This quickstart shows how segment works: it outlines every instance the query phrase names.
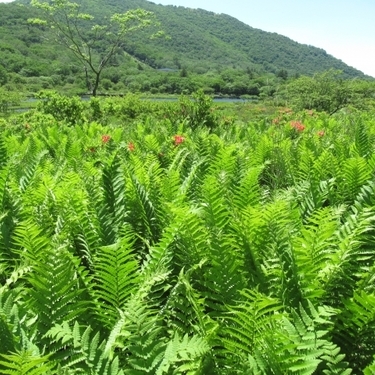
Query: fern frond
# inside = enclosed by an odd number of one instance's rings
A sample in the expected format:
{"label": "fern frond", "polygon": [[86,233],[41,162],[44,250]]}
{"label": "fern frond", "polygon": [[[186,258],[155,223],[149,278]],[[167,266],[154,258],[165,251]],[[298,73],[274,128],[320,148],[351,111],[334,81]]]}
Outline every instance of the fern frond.
{"label": "fern frond", "polygon": [[259,233],[265,243],[265,249],[262,249],[264,260],[264,271],[268,280],[269,292],[273,295],[278,295],[286,306],[297,308],[303,300],[298,265],[292,246],[290,239],[293,233],[297,230],[299,223],[298,217],[293,207],[283,200],[276,200],[265,207],[262,214],[263,227]]}
{"label": "fern frond", "polygon": [[22,351],[20,352],[16,352],[12,354],[0,354],[3,359],[4,360],[0,360],[1,373],[5,375],[7,374],[18,375],[39,375],[52,374],[52,370],[54,366],[49,360],[48,356],[44,356],[36,355],[28,351]]}
{"label": "fern frond", "polygon": [[154,203],[151,199],[147,188],[138,181],[135,176],[130,176],[131,189],[131,193],[133,201],[129,205],[129,209],[130,211],[128,220],[132,225],[134,229],[142,238],[146,239],[152,243],[156,242],[159,238],[160,232],[160,224],[158,221],[156,210]]}
{"label": "fern frond", "polygon": [[373,143],[371,138],[374,138],[369,136],[367,127],[365,123],[361,118],[356,125],[355,128],[355,147],[358,152],[359,156],[366,158],[370,157],[371,156],[373,151],[373,147],[371,146]]}
{"label": "fern frond", "polygon": [[6,166],[8,162],[8,153],[6,148],[5,145],[4,135],[2,134],[0,137],[0,169]]}
{"label": "fern frond", "polygon": [[50,239],[46,235],[45,231],[37,226],[31,219],[26,220],[28,221],[19,222],[14,231],[13,239],[14,247],[16,247],[16,251],[24,258],[34,262],[42,261],[44,254],[50,247]]}
{"label": "fern frond", "polygon": [[239,182],[234,185],[233,198],[233,202],[235,207],[240,210],[245,209],[249,206],[255,206],[260,203],[261,191],[260,192],[259,179],[261,174],[264,167],[262,165],[257,167],[251,167],[246,170],[245,174]]}
{"label": "fern frond", "polygon": [[99,214],[99,219],[102,226],[101,232],[103,236],[104,243],[108,245],[115,243],[118,238],[118,232],[124,223],[126,212],[125,194],[126,188],[124,173],[122,169],[122,164],[118,155],[114,154],[110,159],[103,169],[102,176],[103,197],[102,208]]}
{"label": "fern frond", "polygon": [[139,281],[139,266],[133,253],[132,245],[134,241],[132,231],[124,231],[120,240],[116,244],[99,248],[94,257],[94,278],[96,282],[92,292],[96,301],[96,308],[95,313],[104,325],[109,328],[113,327],[115,323],[119,318],[119,310],[123,309],[126,302],[134,291]]}
{"label": "fern frond", "polygon": [[[332,358],[328,354],[330,350],[335,347],[329,339],[329,331],[332,326],[331,319],[335,315],[335,311],[327,307],[321,306],[317,309],[309,302],[307,310],[300,306],[298,310],[292,310],[291,318],[284,316],[282,320],[282,326],[273,333],[265,333],[264,350],[264,357],[268,363],[268,366],[279,368],[280,373],[285,373],[312,374],[317,373],[319,367],[322,369],[326,368],[326,362],[332,362]],[[343,356],[336,358],[337,362],[342,360]],[[346,364],[342,361],[342,367],[346,369]]]}
{"label": "fern frond", "polygon": [[342,212],[328,208],[324,208],[315,211],[313,215],[308,219],[308,223],[301,229],[301,235],[294,238],[293,243],[293,249],[296,255],[296,259],[301,277],[300,281],[304,296],[310,300],[321,297],[324,293],[323,281],[329,268],[329,265],[336,250],[337,242],[336,232],[339,227]]}
{"label": "fern frond", "polygon": [[245,290],[240,293],[245,297],[244,302],[235,306],[229,307],[229,311],[224,315],[226,324],[219,330],[220,341],[227,352],[235,356],[241,356],[246,357],[253,354],[255,349],[259,346],[262,339],[262,336],[265,331],[270,331],[275,328],[275,324],[282,318],[282,314],[277,312],[282,309],[282,305],[279,300],[267,296],[255,291]]}
{"label": "fern frond", "polygon": [[156,375],[161,375],[170,373],[171,371],[179,373],[196,373],[199,369],[204,356],[210,349],[208,345],[204,339],[198,336],[192,336],[190,339],[187,334],[180,338],[177,332],[173,339],[168,343],[161,363],[156,372]]}
{"label": "fern frond", "polygon": [[0,283],[2,283],[5,278],[9,276],[9,272],[14,264],[14,260],[18,258],[18,255],[13,250],[13,233],[19,213],[19,204],[16,200],[18,198],[13,197],[8,185],[10,177],[10,167],[6,167],[0,171]]}
{"label": "fern frond", "polygon": [[364,375],[373,375],[375,372],[375,356],[371,364],[366,367],[363,372]]}
{"label": "fern frond", "polygon": [[207,331],[212,328],[211,322],[210,322],[205,313],[205,302],[198,290],[194,287],[192,277],[195,273],[199,273],[203,271],[203,266],[206,260],[202,260],[200,263],[193,266],[185,273],[183,268],[181,271],[176,284],[171,290],[170,295],[164,309],[165,318],[168,324],[174,331],[178,331],[182,333],[193,334],[198,334],[202,336],[207,335]]}
{"label": "fern frond", "polygon": [[179,189],[179,193],[183,198],[187,198],[191,201],[195,202],[199,200],[201,194],[200,191],[200,186],[202,185],[203,181],[206,171],[206,167],[205,165],[207,161],[204,157],[193,161],[190,167],[183,177],[183,180],[181,184]]}
{"label": "fern frond", "polygon": [[28,280],[33,287],[27,291],[27,304],[31,312],[39,317],[37,320],[38,334],[40,338],[55,324],[60,324],[64,321],[68,322],[78,318],[85,319],[83,315],[90,304],[86,301],[82,300],[81,295],[84,291],[80,283],[79,277],[81,272],[79,270],[79,261],[71,256],[65,249],[56,249],[46,254],[44,260],[34,266],[34,272],[28,275]]}
{"label": "fern frond", "polygon": [[46,334],[46,337],[50,339],[54,346],[64,348],[62,352],[55,355],[58,358],[63,370],[68,370],[68,373],[83,373],[93,375],[123,375],[124,373],[119,367],[118,357],[114,356],[112,352],[106,352],[106,340],[100,341],[100,336],[98,331],[93,335],[92,327],[88,326],[82,328],[76,321],[72,328],[67,322],[53,326]]}
{"label": "fern frond", "polygon": [[16,293],[9,292],[7,296],[3,287],[0,290],[0,335],[1,339],[0,344],[0,354],[6,354],[11,352],[15,350],[18,339],[16,332],[19,319],[18,315],[18,311],[17,307],[15,303]]}
{"label": "fern frond", "polygon": [[26,163],[26,160],[24,166],[22,169],[22,174],[19,178],[19,188],[21,193],[24,193],[28,187],[32,183],[32,179],[33,179],[37,171],[37,169],[42,159],[46,156],[48,152],[44,150],[39,153],[35,155],[32,155]]}
{"label": "fern frond", "polygon": [[327,298],[327,303],[331,303],[334,305],[339,302],[342,298],[351,296],[356,283],[361,279],[362,275],[367,274],[369,263],[374,261],[375,257],[372,244],[373,240],[372,232],[374,228],[375,217],[373,210],[369,208],[365,208],[359,212],[355,207],[351,207],[351,211],[345,217],[345,221],[336,232],[337,240],[337,245],[336,250],[332,253],[330,262],[328,262],[325,271],[325,298]]}
{"label": "fern frond", "polygon": [[371,207],[375,205],[375,182],[373,181],[369,181],[361,187],[356,197],[353,205],[355,206],[358,211],[362,210],[365,207]]}
{"label": "fern frond", "polygon": [[349,203],[352,203],[359,192],[362,186],[371,178],[373,171],[368,164],[365,159],[360,157],[346,159],[342,168],[342,172],[341,179],[342,179],[338,185],[340,194],[345,201]]}
{"label": "fern frond", "polygon": [[333,374],[342,375],[349,375],[352,373],[352,369],[349,367],[349,363],[344,360],[346,354],[340,354],[340,348],[334,344],[327,344],[324,346],[324,350],[325,354],[321,357],[325,362],[325,369],[321,371],[327,375],[335,375]]}
{"label": "fern frond", "polygon": [[237,247],[233,238],[229,231],[229,225],[231,216],[225,195],[226,191],[220,183],[220,180],[214,176],[208,175],[204,182],[202,197],[202,217],[207,228],[207,242],[208,248],[207,255],[210,261],[206,268],[204,275],[203,284],[207,291],[203,294],[209,307],[215,311],[219,312],[224,304],[231,304],[238,296],[238,292],[243,288],[244,284],[243,277],[239,271],[242,267],[243,259],[240,253],[237,252]]}
{"label": "fern frond", "polygon": [[374,333],[375,329],[375,296],[371,294],[367,294],[364,292],[355,291],[352,298],[345,299],[343,305],[335,323],[335,329],[333,332],[333,339],[336,344],[340,346],[351,366],[357,372],[363,369],[371,363],[375,349]]}
{"label": "fern frond", "polygon": [[162,361],[166,346],[166,333],[162,326],[161,318],[148,306],[144,303],[142,304],[140,299],[138,298],[128,305],[124,314],[127,319],[127,323],[123,334],[126,333],[126,340],[123,344],[128,355],[128,367],[124,373],[131,375],[138,375],[154,373]]}

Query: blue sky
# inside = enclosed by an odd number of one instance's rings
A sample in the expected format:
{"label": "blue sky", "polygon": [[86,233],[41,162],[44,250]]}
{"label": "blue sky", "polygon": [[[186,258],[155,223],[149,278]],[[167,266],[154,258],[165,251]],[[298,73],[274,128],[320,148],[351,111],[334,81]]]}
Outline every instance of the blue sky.
{"label": "blue sky", "polygon": [[[328,53],[371,76],[375,77],[375,0],[203,0],[153,0],[154,3],[165,5],[174,5],[195,8],[200,8],[219,13],[226,13],[253,27],[287,36],[295,41],[325,49]],[[0,2],[9,2],[9,0],[0,0]]]}

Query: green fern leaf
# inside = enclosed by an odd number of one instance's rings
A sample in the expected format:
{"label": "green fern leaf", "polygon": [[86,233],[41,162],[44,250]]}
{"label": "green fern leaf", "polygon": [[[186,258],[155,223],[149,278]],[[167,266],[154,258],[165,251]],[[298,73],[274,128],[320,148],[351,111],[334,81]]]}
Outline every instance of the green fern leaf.
{"label": "green fern leaf", "polygon": [[[13,332],[13,328],[10,319],[10,312],[3,308],[1,302],[2,302],[0,298],[0,335],[1,339],[0,346],[0,354],[5,354],[9,352],[14,351],[15,347],[15,338]],[[4,303],[7,304],[7,302]]]}
{"label": "green fern leaf", "polygon": [[345,201],[352,203],[359,192],[362,186],[367,183],[370,179],[373,171],[372,170],[364,158],[358,157],[354,158],[346,159],[342,169],[342,181],[339,185],[339,192]]}
{"label": "green fern leaf", "polygon": [[0,366],[2,366],[1,373],[5,375],[7,374],[18,375],[40,375],[51,374],[51,370],[54,368],[53,364],[48,361],[48,356],[41,356],[35,355],[28,351],[22,351],[20,352],[16,352],[12,354],[2,354],[0,355],[4,360],[0,361]]}
{"label": "green fern leaf", "polygon": [[164,331],[160,317],[148,306],[143,303],[143,305],[138,297],[127,308],[125,315],[128,320],[125,331],[128,337],[124,343],[126,350],[129,354],[128,359],[129,366],[125,371],[126,374],[133,375],[138,375],[154,373],[157,368],[160,364],[162,360],[166,345],[166,332]]}
{"label": "green fern leaf", "polygon": [[372,144],[372,140],[368,133],[368,130],[365,123],[361,118],[356,125],[355,128],[355,145],[356,149],[358,152],[359,156],[366,158],[368,158],[372,153],[373,149],[371,145]]}
{"label": "green fern leaf", "polygon": [[8,162],[8,154],[7,150],[5,146],[5,142],[3,134],[2,135],[0,138],[0,169],[6,166]]}
{"label": "green fern leaf", "polygon": [[119,231],[124,222],[126,214],[125,195],[126,188],[124,174],[123,176],[122,164],[119,156],[115,153],[109,160],[103,169],[102,175],[103,193],[103,201],[101,210],[99,214],[99,219],[102,226],[101,232],[104,238],[104,243],[109,245],[115,243],[119,236]]}
{"label": "green fern leaf", "polygon": [[27,291],[27,305],[33,313],[38,316],[37,324],[39,337],[42,337],[54,324],[60,324],[64,321],[71,321],[82,315],[89,306],[88,302],[82,300],[81,295],[84,291],[80,285],[78,275],[82,273],[79,270],[78,260],[72,257],[64,250],[49,253],[45,258],[45,260],[34,267],[34,272],[28,275],[28,280],[33,287]]}
{"label": "green fern leaf", "polygon": [[204,339],[198,336],[192,336],[190,339],[187,334],[181,339],[177,333],[174,337],[167,345],[163,360],[157,370],[155,375],[161,375],[170,373],[171,369],[175,368],[174,372],[181,373],[185,372],[190,373],[196,372],[200,368],[201,362],[204,356],[210,349],[208,345]]}
{"label": "green fern leaf", "polygon": [[44,256],[44,253],[49,249],[50,243],[49,239],[46,237],[45,232],[41,229],[29,219],[29,220],[19,223],[15,229],[13,238],[14,244],[18,247],[17,251],[21,256],[34,262],[41,261]]}
{"label": "green fern leaf", "polygon": [[135,290],[139,281],[139,266],[133,253],[132,245],[134,241],[133,235],[130,230],[124,230],[121,238],[116,244],[99,248],[94,257],[94,277],[96,283],[93,289],[93,295],[96,300],[96,315],[107,328],[112,328],[119,318],[119,310],[123,309],[125,304]]}
{"label": "green fern leaf", "polygon": [[362,370],[371,363],[375,349],[373,337],[373,333],[375,329],[375,296],[371,294],[367,294],[363,292],[355,292],[352,298],[346,299],[335,324],[335,329],[333,332],[334,341],[340,346],[351,366],[355,372]]}
{"label": "green fern leaf", "polygon": [[123,371],[119,368],[119,364],[117,356],[113,356],[113,352],[105,352],[106,344],[106,340],[100,341],[99,332],[96,332],[92,337],[93,329],[89,326],[82,328],[76,321],[72,328],[66,321],[61,324],[57,324],[48,331],[46,335],[56,347],[59,346],[63,348],[58,357],[63,370],[68,370],[68,373],[83,373],[93,375],[123,375]]}
{"label": "green fern leaf", "polygon": [[364,369],[363,374],[366,375],[373,375],[375,372],[375,358],[374,358],[371,364],[370,364]]}

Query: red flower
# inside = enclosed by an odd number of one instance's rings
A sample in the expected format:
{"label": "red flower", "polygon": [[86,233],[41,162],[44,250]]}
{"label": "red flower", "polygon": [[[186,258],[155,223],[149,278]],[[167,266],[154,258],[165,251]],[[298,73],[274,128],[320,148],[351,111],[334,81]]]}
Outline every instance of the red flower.
{"label": "red flower", "polygon": [[108,143],[111,139],[111,136],[109,135],[102,135],[101,140],[102,138],[102,143],[104,144]]}
{"label": "red flower", "polygon": [[177,146],[185,141],[185,138],[184,137],[179,135],[175,135],[174,138],[174,142],[175,146]]}
{"label": "red flower", "polygon": [[301,132],[305,130],[305,126],[299,121],[292,121],[290,124],[292,128],[293,128],[299,132]]}
{"label": "red flower", "polygon": [[129,141],[127,148],[129,149],[127,150],[131,152],[135,151],[135,147],[134,143],[130,142]]}
{"label": "red flower", "polygon": [[319,137],[323,137],[325,134],[325,132],[323,131],[318,131],[317,134]]}

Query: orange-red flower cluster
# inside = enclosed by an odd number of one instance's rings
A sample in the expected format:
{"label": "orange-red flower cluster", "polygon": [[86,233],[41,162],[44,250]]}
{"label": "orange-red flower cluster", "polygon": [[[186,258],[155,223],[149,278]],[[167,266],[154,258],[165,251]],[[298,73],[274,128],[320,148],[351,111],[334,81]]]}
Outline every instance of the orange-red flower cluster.
{"label": "orange-red flower cluster", "polygon": [[301,132],[305,130],[305,126],[299,121],[292,121],[290,124],[292,128],[293,128],[299,132]]}
{"label": "orange-red flower cluster", "polygon": [[175,135],[174,138],[174,142],[175,146],[177,146],[185,141],[185,137],[179,135]]}
{"label": "orange-red flower cluster", "polygon": [[319,137],[323,137],[325,134],[325,132],[323,131],[318,131],[317,134]]}
{"label": "orange-red flower cluster", "polygon": [[111,138],[111,136],[106,134],[104,135],[102,135],[101,140],[102,138],[102,143],[105,144],[109,142]]}
{"label": "orange-red flower cluster", "polygon": [[129,149],[127,150],[131,152],[135,151],[135,147],[134,143],[130,142],[129,141],[127,148]]}

